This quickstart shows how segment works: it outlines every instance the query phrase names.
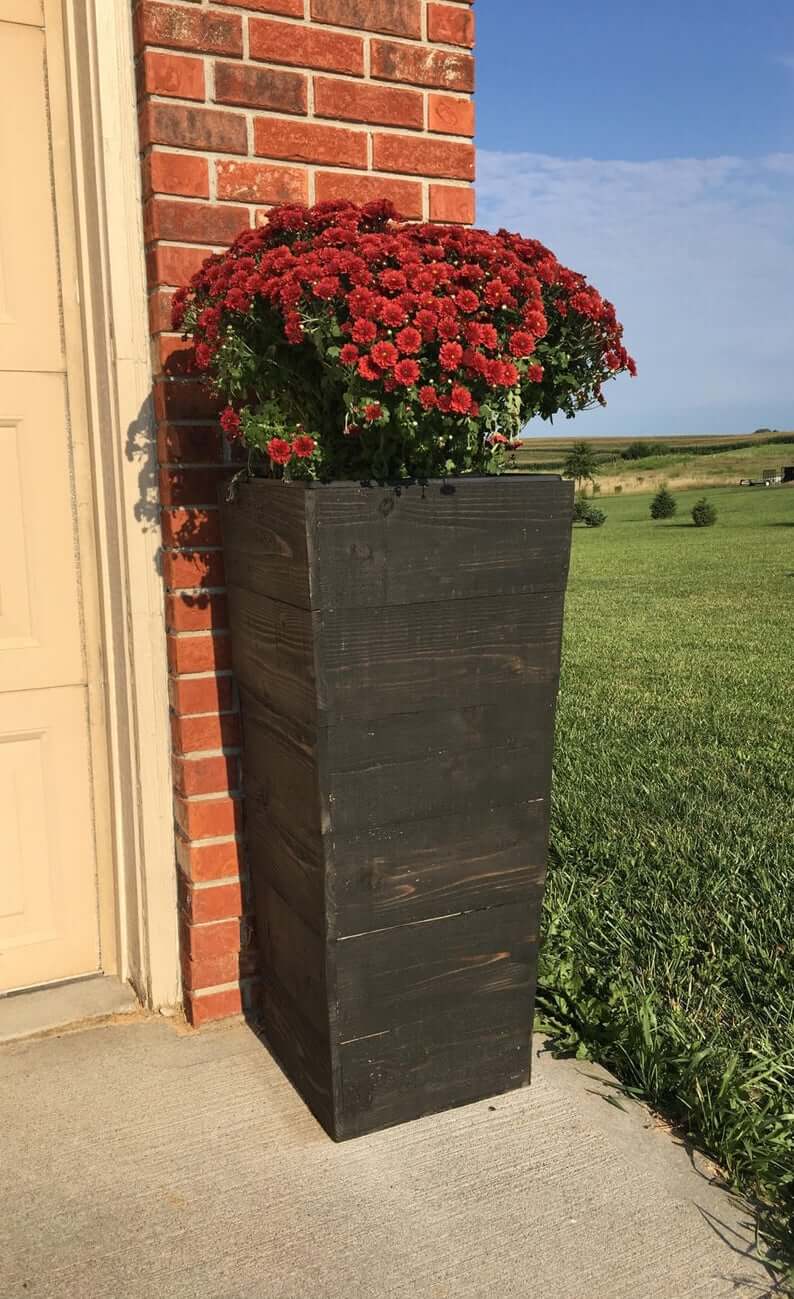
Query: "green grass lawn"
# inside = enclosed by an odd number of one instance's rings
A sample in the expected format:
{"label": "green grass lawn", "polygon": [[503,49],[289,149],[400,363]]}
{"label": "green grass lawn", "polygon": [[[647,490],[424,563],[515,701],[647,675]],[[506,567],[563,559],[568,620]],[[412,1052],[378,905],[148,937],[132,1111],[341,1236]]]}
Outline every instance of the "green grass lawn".
{"label": "green grass lawn", "polygon": [[794,743],[792,673],[794,666],[794,489],[716,489],[708,492],[720,515],[714,528],[694,529],[688,514],[699,493],[678,493],[678,516],[656,524],[649,519],[649,496],[604,499],[608,522],[599,530],[574,529],[555,765],[550,876],[546,902],[539,1006],[545,1024],[555,1024],[560,1044],[611,1066],[624,1083],[686,1126],[741,1187],[772,1207],[765,1220],[768,1237],[780,1244],[791,1230],[794,1207]]}

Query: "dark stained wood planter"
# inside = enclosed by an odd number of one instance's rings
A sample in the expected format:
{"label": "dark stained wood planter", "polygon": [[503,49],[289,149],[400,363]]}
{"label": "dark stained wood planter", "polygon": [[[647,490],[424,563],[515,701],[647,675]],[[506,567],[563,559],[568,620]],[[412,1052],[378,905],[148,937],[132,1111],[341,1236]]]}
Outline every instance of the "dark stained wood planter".
{"label": "dark stained wood planter", "polygon": [[263,970],[265,1032],[275,1055],[330,1136],[340,1140],[528,1084],[540,906],[544,881],[555,706],[573,501],[572,485],[551,476],[516,475],[386,487],[249,481],[222,510],[235,668],[242,699],[247,841]]}

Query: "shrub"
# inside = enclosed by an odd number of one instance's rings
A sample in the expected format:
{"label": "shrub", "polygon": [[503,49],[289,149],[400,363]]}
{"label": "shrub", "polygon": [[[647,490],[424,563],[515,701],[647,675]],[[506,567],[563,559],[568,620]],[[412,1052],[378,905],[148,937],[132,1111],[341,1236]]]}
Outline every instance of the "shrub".
{"label": "shrub", "polygon": [[664,443],[638,440],[629,444],[621,453],[621,457],[625,460],[633,460],[670,453],[675,449]]}
{"label": "shrub", "polygon": [[636,372],[613,309],[582,276],[568,270],[539,242],[504,232],[402,222],[386,200],[358,206],[346,201],[273,208],[261,228],[243,231],[228,251],[209,257],[187,287],[175,295],[173,325],[195,344],[195,364],[226,404],[220,420],[227,436],[247,443],[256,469],[283,477],[394,478],[499,471],[523,425],[533,416],[572,415],[603,399],[603,383],[621,371]]}
{"label": "shrub", "polygon": [[598,508],[591,508],[588,512],[584,520],[587,527],[595,528],[603,526],[607,520],[607,514]]}
{"label": "shrub", "polygon": [[591,510],[591,506],[587,500],[583,495],[577,495],[574,502],[573,521],[575,523],[585,522]]}
{"label": "shrub", "polygon": [[704,497],[697,501],[691,512],[693,522],[696,527],[705,527],[714,525],[717,518],[717,512],[715,507]]}
{"label": "shrub", "polygon": [[650,513],[652,518],[656,520],[661,519],[666,519],[674,516],[677,509],[677,504],[675,498],[666,486],[662,486],[653,499],[650,506]]}

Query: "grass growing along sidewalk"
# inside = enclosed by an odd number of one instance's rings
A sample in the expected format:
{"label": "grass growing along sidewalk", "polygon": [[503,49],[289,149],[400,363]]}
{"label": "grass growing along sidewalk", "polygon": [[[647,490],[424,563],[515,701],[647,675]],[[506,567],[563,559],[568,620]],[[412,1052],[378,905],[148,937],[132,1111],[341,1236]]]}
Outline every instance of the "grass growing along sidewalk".
{"label": "grass growing along sidewalk", "polygon": [[545,1023],[555,1025],[560,1044],[611,1067],[628,1086],[683,1124],[741,1188],[764,1203],[763,1225],[772,1250],[791,1248],[794,1182],[794,742],[792,691],[794,608],[794,488],[708,491],[720,517],[711,529],[694,529],[688,514],[698,493],[677,493],[679,513],[670,521],[651,522],[647,495],[603,500],[608,525],[600,530],[576,529],[568,603],[553,799],[551,868],[546,903],[539,1006]]}

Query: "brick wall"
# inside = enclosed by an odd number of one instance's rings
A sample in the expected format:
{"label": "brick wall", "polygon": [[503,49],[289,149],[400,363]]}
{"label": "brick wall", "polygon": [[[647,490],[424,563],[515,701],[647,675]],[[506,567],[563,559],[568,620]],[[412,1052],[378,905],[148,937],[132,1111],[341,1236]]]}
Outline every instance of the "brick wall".
{"label": "brick wall", "polygon": [[169,331],[171,296],[210,252],[228,244],[242,228],[256,224],[276,202],[389,196],[406,217],[453,222],[473,221],[473,13],[466,0],[134,0],[145,231],[158,436],[172,719],[175,808],[184,981],[188,1014],[195,1025],[235,1013],[256,996],[256,963],[241,842],[239,719],[230,665],[223,564],[216,504],[219,479],[229,472],[213,408],[187,370],[184,343]]}

